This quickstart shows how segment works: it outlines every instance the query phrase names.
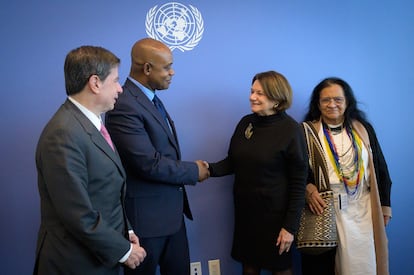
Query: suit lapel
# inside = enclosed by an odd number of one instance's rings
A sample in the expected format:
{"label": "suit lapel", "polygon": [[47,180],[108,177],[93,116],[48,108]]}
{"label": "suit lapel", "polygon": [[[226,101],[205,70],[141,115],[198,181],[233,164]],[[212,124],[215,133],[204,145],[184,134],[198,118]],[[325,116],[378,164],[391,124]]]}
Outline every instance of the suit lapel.
{"label": "suit lapel", "polygon": [[122,177],[126,178],[126,174],[123,167],[118,153],[115,146],[115,150],[114,152],[105,139],[88,118],[69,100],[65,101],[64,105],[74,116],[77,120],[82,126],[85,131],[90,137],[92,142],[110,158],[116,165],[122,176]]}
{"label": "suit lapel", "polygon": [[127,79],[125,83],[125,87],[131,92],[132,96],[136,97],[138,104],[142,105],[155,119],[162,127],[168,136],[171,142],[174,145],[179,155],[180,153],[176,131],[174,123],[167,111],[167,117],[171,127],[171,131],[167,123],[151,101],[148,98],[141,90],[140,88],[136,86],[133,82]]}

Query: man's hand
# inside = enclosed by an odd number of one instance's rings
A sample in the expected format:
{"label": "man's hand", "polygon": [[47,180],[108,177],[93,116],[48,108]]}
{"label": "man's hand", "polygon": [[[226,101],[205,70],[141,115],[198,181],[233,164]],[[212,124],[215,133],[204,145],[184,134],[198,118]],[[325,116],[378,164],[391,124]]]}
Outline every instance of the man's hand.
{"label": "man's hand", "polygon": [[129,233],[129,239],[131,243],[140,245],[138,236],[131,230]]}
{"label": "man's hand", "polygon": [[206,179],[210,176],[209,169],[208,171],[209,166],[207,162],[206,161],[198,160],[197,159],[196,163],[198,167],[199,175],[198,181],[200,182],[205,180]]}
{"label": "man's hand", "polygon": [[146,256],[146,251],[138,244],[136,244],[132,243],[132,250],[130,255],[128,258],[124,263],[126,266],[132,269],[134,269],[140,265],[144,260],[144,259]]}

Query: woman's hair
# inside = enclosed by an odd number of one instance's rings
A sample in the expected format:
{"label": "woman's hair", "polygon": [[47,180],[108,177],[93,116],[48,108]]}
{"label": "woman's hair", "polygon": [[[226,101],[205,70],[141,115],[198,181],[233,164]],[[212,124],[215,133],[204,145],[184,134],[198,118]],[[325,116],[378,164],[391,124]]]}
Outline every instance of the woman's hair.
{"label": "woman's hair", "polygon": [[66,57],[64,67],[65,83],[67,95],[73,95],[79,93],[86,85],[92,75],[97,75],[103,82],[113,69],[114,68],[120,65],[120,59],[111,52],[101,47],[91,46],[82,46],[69,52]]}
{"label": "woman's hair", "polygon": [[266,72],[262,72],[255,75],[252,80],[252,84],[257,80],[261,85],[266,96],[271,100],[277,101],[279,103],[275,110],[278,111],[283,111],[287,109],[291,106],[292,102],[292,90],[290,85],[286,78],[281,74],[277,72],[273,71],[268,71]]}
{"label": "woman's hair", "polygon": [[342,87],[346,101],[347,107],[344,113],[344,121],[346,125],[349,125],[353,119],[355,119],[361,122],[366,122],[366,116],[364,112],[358,109],[357,102],[354,95],[353,91],[349,84],[345,81],[337,77],[329,77],[321,81],[313,90],[309,104],[308,111],[304,118],[305,121],[309,121],[320,120],[321,112],[319,108],[320,100],[320,94],[323,89],[331,86],[336,84]]}

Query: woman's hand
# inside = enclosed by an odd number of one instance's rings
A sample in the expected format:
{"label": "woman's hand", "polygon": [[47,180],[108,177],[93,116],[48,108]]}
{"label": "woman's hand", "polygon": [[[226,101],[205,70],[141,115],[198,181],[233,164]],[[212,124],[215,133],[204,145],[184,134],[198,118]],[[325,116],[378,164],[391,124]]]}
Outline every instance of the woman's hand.
{"label": "woman's hand", "polygon": [[279,235],[277,239],[276,246],[279,246],[279,255],[280,255],[284,252],[289,252],[291,246],[294,239],[294,238],[293,234],[289,233],[288,231],[283,228],[282,228],[279,233]]}
{"label": "woman's hand", "polygon": [[387,226],[391,218],[390,216],[386,215],[382,216],[384,217],[384,225]]}
{"label": "woman's hand", "polygon": [[325,202],[320,195],[315,185],[310,183],[306,185],[306,200],[312,213],[317,214],[315,215],[320,215],[323,213],[323,209],[327,206]]}

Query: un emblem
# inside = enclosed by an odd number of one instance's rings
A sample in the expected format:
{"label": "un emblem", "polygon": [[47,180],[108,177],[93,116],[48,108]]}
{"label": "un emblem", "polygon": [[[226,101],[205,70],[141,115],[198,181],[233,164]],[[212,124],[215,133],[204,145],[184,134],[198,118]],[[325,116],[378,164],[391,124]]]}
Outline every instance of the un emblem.
{"label": "un emblem", "polygon": [[188,7],[178,2],[170,2],[163,5],[157,9],[156,5],[147,12],[145,25],[147,34],[152,38],[162,41],[169,46],[171,50],[178,49],[182,51],[182,52],[191,50],[196,46],[197,46],[202,37],[204,30],[202,16],[198,9],[190,5]]}

